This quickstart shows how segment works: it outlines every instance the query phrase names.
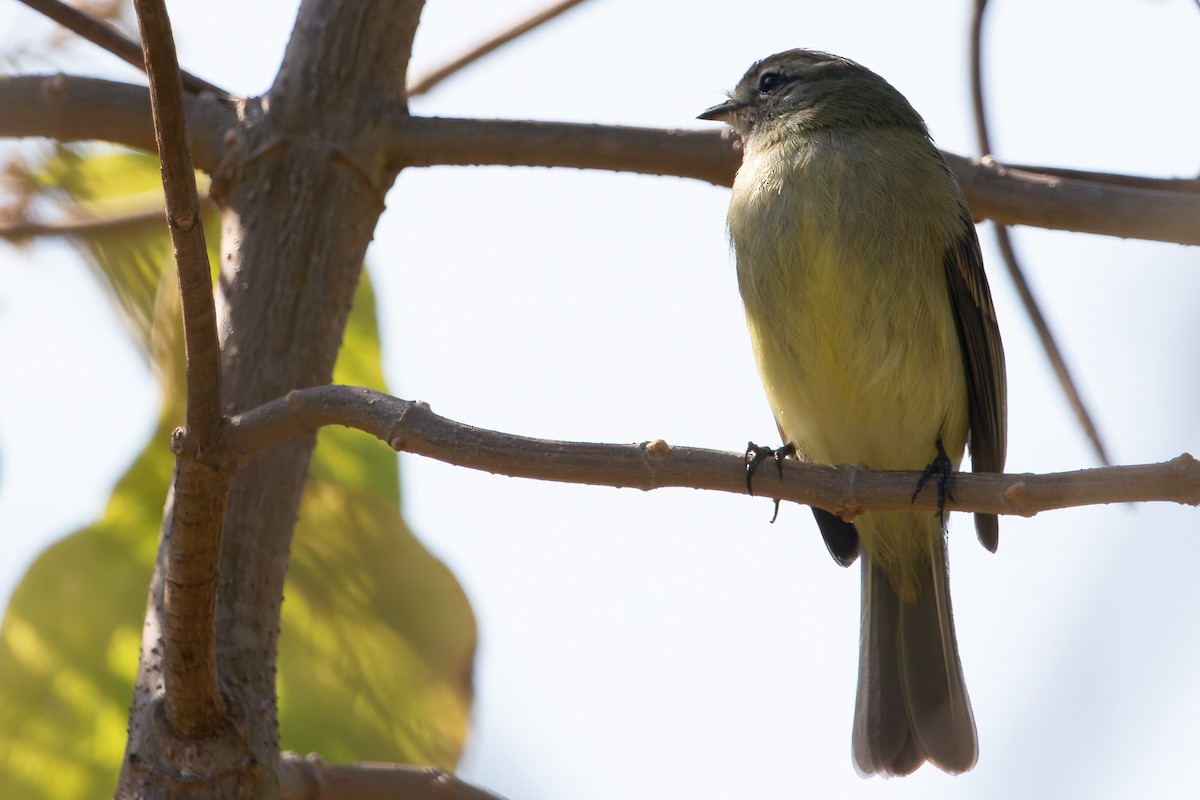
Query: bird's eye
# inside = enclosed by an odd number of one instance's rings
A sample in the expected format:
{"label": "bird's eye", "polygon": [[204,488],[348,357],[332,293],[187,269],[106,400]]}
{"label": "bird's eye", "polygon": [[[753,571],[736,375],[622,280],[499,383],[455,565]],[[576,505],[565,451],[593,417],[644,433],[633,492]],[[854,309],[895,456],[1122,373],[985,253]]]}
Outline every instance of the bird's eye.
{"label": "bird's eye", "polygon": [[783,77],[780,73],[774,72],[768,72],[761,75],[758,85],[758,91],[764,93],[769,92],[778,87],[783,81]]}

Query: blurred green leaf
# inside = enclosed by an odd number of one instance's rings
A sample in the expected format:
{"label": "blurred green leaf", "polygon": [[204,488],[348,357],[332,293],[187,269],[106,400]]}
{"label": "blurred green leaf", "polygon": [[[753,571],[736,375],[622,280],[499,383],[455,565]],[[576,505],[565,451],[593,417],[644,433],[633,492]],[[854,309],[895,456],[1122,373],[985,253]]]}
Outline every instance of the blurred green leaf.
{"label": "blurred green leaf", "polygon": [[[468,731],[476,625],[470,606],[452,574],[411,533],[401,518],[397,460],[392,451],[370,435],[343,427],[322,428],[306,488],[285,590],[278,683],[283,747],[303,753],[316,752],[329,761],[398,761],[436,765],[452,771]],[[333,380],[338,383],[383,386],[374,298],[367,279],[360,285]]]}
{"label": "blurred green leaf", "polygon": [[[35,175],[41,186],[41,193],[67,207],[67,217],[116,220],[120,223],[96,228],[85,237],[75,237],[75,243],[106,294],[114,304],[120,319],[130,333],[132,342],[146,355],[151,334],[155,301],[164,267],[173,266],[171,242],[165,228],[165,212],[146,217],[141,212],[163,206],[163,194],[157,158],[144,153],[90,146],[60,147]],[[211,265],[219,265],[219,215],[210,205],[203,214]],[[207,191],[208,177],[198,173],[196,178],[202,191]]]}
{"label": "blurred green leaf", "polygon": [[[384,760],[454,767],[467,733],[476,626],[469,604],[453,575],[414,538],[401,518],[397,460],[389,449],[365,434],[341,427],[321,430],[301,508],[283,606],[278,679],[283,748],[320,754],[329,761]],[[162,381],[163,407],[157,433],[115,489],[99,522],[58,542],[40,556],[15,591],[0,628],[0,797],[71,799],[111,795],[124,751],[126,718],[136,671],[147,589],[154,566],[163,504],[173,469],[168,433],[183,417],[182,353],[177,290],[164,225],[81,245]],[[72,165],[58,186],[99,203],[109,186],[126,198],[158,182],[157,166],[144,156],[117,152]],[[365,277],[358,290],[334,380],[383,389],[373,292]],[[210,246],[215,246],[215,223],[207,219]]]}

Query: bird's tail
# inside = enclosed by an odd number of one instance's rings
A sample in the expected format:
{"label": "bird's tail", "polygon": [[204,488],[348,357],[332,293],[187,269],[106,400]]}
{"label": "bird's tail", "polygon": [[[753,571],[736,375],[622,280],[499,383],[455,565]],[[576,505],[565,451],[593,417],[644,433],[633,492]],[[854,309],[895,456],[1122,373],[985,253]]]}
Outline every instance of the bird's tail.
{"label": "bird's tail", "polygon": [[[852,749],[856,766],[863,774],[907,775],[927,760],[951,774],[971,770],[977,759],[977,736],[957,649],[949,595],[946,538],[939,525],[914,577],[916,600],[903,599],[893,583],[864,547],[862,562],[862,615],[859,674]],[[910,523],[890,533],[917,536],[926,533]],[[906,517],[923,528],[929,521],[918,515],[887,514],[893,518]]]}

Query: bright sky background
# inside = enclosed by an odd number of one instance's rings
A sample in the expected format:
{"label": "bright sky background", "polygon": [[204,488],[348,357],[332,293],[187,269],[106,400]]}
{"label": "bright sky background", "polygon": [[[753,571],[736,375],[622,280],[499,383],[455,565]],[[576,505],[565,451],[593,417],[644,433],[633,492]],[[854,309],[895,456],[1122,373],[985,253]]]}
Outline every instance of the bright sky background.
{"label": "bright sky background", "polygon": [[[1200,511],[1164,505],[1097,507],[1003,520],[999,555],[982,551],[965,514],[951,521],[953,592],[960,647],[980,734],[981,760],[972,774],[952,779],[927,766],[908,780],[861,780],[849,758],[858,640],[859,574],[831,562],[807,510],[787,505],[772,527],[769,500],[683,490],[644,492],[512,480],[403,456],[402,477],[409,523],[462,580],[481,624],[475,727],[460,774],[515,800],[775,796],[969,798],[1181,796],[1200,783],[1194,764],[1200,744],[1200,610],[1193,563],[1200,558]],[[651,439],[730,450],[777,437],[750,356],[723,224],[728,191],[693,181],[564,170],[442,168],[404,172],[392,192],[368,259],[381,301],[391,390],[470,424],[534,436],[623,443]],[[757,58],[798,45],[839,52],[880,72],[910,98],[946,150],[972,152],[967,66],[968,1],[823,3],[595,0],[413,102],[413,113],[690,127]],[[45,544],[92,520],[152,428],[156,400],[150,379],[71,250],[42,243],[23,253],[0,245],[0,598]],[[986,61],[994,143],[1002,160],[1165,176],[1195,175],[1200,121],[1194,83],[1200,69],[1200,12],[1191,0],[993,4]],[[1014,234],[1032,282],[1117,463],[1157,462],[1200,449],[1199,249],[1023,229]],[[1007,351],[1010,395],[1009,471],[1038,473],[1094,466],[1015,297],[985,225],[980,232]],[[268,88],[290,29],[293,2],[169,3],[184,66],[218,84],[248,95]],[[418,38],[413,70],[421,72],[543,4],[430,0]],[[34,15],[7,1],[0,5],[0,31],[10,43],[37,32]],[[131,70],[84,47],[72,70],[132,79]]]}

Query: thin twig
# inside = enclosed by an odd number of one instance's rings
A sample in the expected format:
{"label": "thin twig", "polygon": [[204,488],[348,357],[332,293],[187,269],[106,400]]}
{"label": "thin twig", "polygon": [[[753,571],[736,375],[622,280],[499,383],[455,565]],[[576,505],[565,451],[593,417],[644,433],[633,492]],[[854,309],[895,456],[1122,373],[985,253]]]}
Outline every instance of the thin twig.
{"label": "thin twig", "polygon": [[60,221],[42,222],[26,219],[19,219],[0,223],[0,239],[15,242],[22,242],[30,239],[48,237],[85,237],[139,229],[149,224],[161,224],[163,213],[162,206],[149,209],[114,215],[79,217]]}
{"label": "thin twig", "polygon": [[[59,0],[20,0],[24,4],[56,22],[90,42],[115,55],[140,70],[145,71],[142,49],[138,43],[126,37],[110,25],[87,14]],[[184,88],[190,93],[211,92],[223,97],[230,96],[225,90],[182,70],[181,77]]]}
{"label": "thin twig", "polygon": [[1068,403],[1085,435],[1091,444],[1100,462],[1107,467],[1111,463],[1092,417],[1088,410],[1045,318],[1020,267],[1007,227],[997,224],[995,228],[998,248],[1007,267],[1014,285],[1048,358]]}
{"label": "thin twig", "polygon": [[[321,386],[296,391],[228,420],[222,445],[242,460],[264,449],[327,425],[342,425],[370,433],[398,451],[414,453],[451,464],[509,476],[581,484],[649,489],[684,487],[745,494],[744,454],[669,445],[660,440],[638,444],[605,444],[544,440],[479,429],[441,417],[422,403],[404,400],[361,387]],[[1046,510],[1094,504],[1146,501],[1200,504],[1200,462],[1186,454],[1163,464],[1104,468],[1046,475],[1011,475],[957,472],[953,477],[953,495],[945,507],[955,510],[1030,516]],[[938,510],[936,492],[926,491],[913,500],[912,491],[922,473],[875,471],[859,466],[832,466],[786,461],[781,482],[755,483],[758,494],[813,505],[850,517],[867,510]]]}
{"label": "thin twig", "polygon": [[[1066,364],[1065,359],[1026,278],[1013,246],[1007,225],[995,221],[993,225],[1000,253],[1024,307],[1033,325],[1069,405],[1102,464],[1110,465],[1106,450],[1093,419]],[[972,16],[970,46],[972,101],[978,144],[982,156],[992,156],[992,149],[986,115],[982,70],[983,22],[987,0],[974,0]]]}
{"label": "thin twig", "polygon": [[[16,242],[43,237],[90,237],[108,234],[120,234],[140,230],[150,224],[161,225],[165,209],[159,203],[148,208],[112,214],[93,214],[74,216],[62,220],[41,222],[36,220],[22,219],[0,222],[0,239]],[[201,197],[201,211],[215,209],[214,203],[206,197]]]}
{"label": "thin twig", "polygon": [[553,19],[568,10],[580,4],[584,0],[562,0],[488,39],[462,55],[435,69],[410,84],[406,91],[409,98],[427,93],[440,83],[471,64],[526,33]]}
{"label": "thin twig", "polygon": [[220,421],[220,357],[211,272],[202,222],[202,216],[171,29],[162,0],[135,0],[146,54],[152,111],[165,195],[166,215],[174,248],[181,290],[187,358],[187,435],[200,446],[212,440]]}
{"label": "thin twig", "polygon": [[175,253],[183,312],[187,381],[187,428],[172,442],[177,455],[173,502],[167,519],[163,633],[163,651],[166,716],[171,729],[184,739],[208,738],[223,729],[227,713],[217,680],[215,640],[215,608],[221,529],[230,476],[205,465],[196,457],[211,449],[220,426],[221,374],[213,292],[173,36],[163,0],[135,0],[148,76],[153,120],[160,158],[168,224]]}

